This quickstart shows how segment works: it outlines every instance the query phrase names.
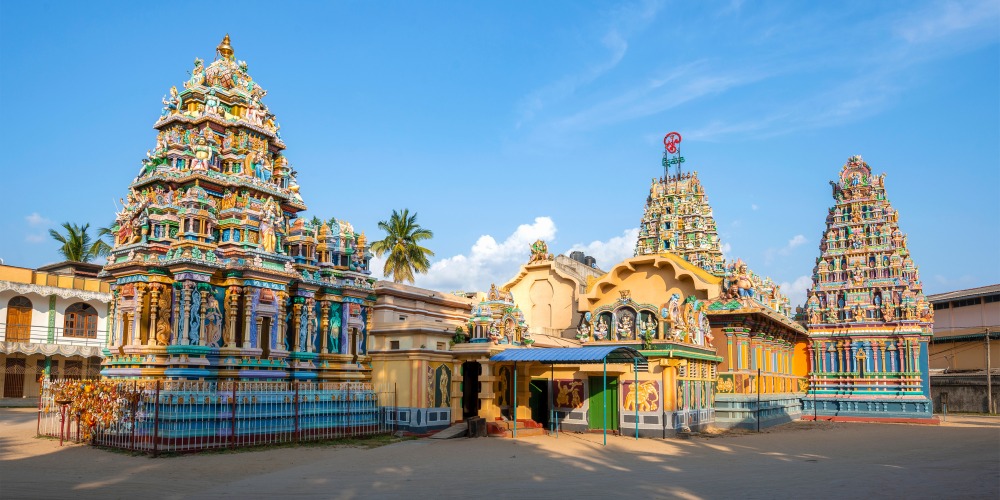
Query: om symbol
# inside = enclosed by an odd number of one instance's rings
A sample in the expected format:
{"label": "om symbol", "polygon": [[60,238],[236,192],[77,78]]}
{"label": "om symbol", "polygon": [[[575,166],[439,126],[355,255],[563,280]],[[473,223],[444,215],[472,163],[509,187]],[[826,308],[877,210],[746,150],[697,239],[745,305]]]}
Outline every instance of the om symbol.
{"label": "om symbol", "polygon": [[677,146],[682,140],[681,135],[676,132],[669,132],[664,138],[663,142],[667,152],[671,154],[677,154]]}

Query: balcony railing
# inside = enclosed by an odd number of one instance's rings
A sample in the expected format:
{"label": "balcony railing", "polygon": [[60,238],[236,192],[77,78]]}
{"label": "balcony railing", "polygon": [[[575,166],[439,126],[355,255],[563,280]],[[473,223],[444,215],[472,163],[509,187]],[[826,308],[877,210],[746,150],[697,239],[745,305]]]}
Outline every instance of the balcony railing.
{"label": "balcony railing", "polygon": [[45,344],[54,344],[87,347],[102,347],[106,346],[107,330],[98,329],[93,331],[93,336],[84,337],[64,335],[66,329],[59,327],[49,327],[41,325],[19,325],[0,323],[0,341]]}

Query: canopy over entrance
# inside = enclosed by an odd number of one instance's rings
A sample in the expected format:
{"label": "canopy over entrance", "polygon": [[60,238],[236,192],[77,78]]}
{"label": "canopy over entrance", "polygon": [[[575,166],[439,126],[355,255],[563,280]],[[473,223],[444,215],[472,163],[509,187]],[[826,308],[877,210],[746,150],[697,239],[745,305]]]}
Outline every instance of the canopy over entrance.
{"label": "canopy over entrance", "polygon": [[632,364],[638,361],[640,365],[647,362],[646,358],[638,351],[630,347],[625,346],[608,345],[604,346],[591,346],[575,348],[562,348],[508,349],[493,356],[489,359],[494,362],[536,362],[544,364],[582,364],[625,363]]}
{"label": "canopy over entrance", "polygon": [[[517,372],[516,367],[518,362],[534,362],[551,365],[560,364],[603,364],[603,387],[601,393],[603,397],[603,422],[604,444],[607,445],[607,363],[630,363],[634,366],[635,381],[638,385],[638,373],[640,365],[644,366],[649,362],[640,352],[631,347],[615,345],[605,345],[574,348],[545,348],[509,349],[490,357],[491,362],[513,362],[515,367],[514,372],[513,394],[514,406],[513,413],[514,417],[513,438],[517,436],[516,410],[517,406]],[[638,413],[636,413],[636,439],[638,439]],[[633,391],[636,395],[636,412],[638,412],[638,391]],[[554,376],[550,369],[550,383]],[[550,420],[554,425],[555,420],[553,416]],[[552,407],[551,396],[548,404]],[[617,405],[617,400],[611,403]]]}

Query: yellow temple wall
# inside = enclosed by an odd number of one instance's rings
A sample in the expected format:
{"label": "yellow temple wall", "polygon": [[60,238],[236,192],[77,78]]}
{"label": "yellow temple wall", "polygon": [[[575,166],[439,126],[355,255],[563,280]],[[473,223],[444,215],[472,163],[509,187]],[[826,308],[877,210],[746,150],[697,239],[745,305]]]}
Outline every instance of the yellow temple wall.
{"label": "yellow temple wall", "polygon": [[552,262],[523,266],[519,276],[504,286],[513,296],[515,303],[523,305],[523,310],[530,332],[555,336],[572,336],[574,327],[579,321],[580,314],[577,310],[576,303],[579,293],[580,284],[566,276],[560,275],[554,268]]}

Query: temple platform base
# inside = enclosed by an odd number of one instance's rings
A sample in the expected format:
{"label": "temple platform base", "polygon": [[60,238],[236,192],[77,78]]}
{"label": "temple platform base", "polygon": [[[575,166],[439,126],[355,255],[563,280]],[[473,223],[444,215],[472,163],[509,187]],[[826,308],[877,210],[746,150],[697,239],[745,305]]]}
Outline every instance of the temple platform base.
{"label": "temple platform base", "polygon": [[920,396],[898,397],[846,396],[835,397],[806,395],[803,399],[802,420],[820,420],[850,422],[917,423],[936,425],[940,423],[939,419],[933,415],[931,399]]}

